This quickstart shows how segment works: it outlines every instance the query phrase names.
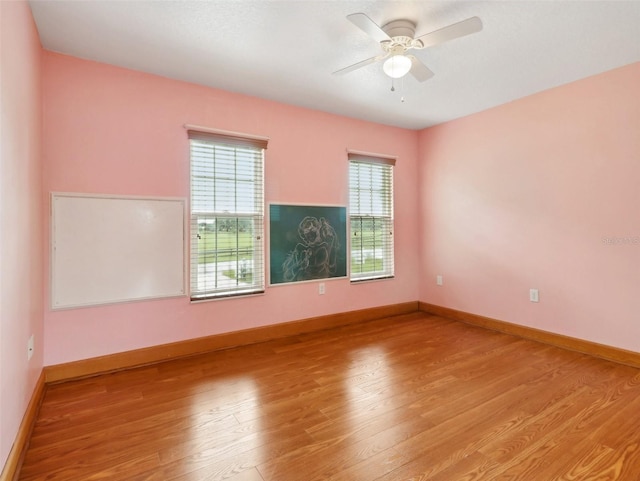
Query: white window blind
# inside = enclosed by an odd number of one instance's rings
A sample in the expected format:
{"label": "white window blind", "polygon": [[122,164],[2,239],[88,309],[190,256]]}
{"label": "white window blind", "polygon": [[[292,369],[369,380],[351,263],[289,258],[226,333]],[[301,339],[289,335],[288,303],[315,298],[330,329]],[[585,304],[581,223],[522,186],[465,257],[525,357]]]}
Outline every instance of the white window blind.
{"label": "white window blind", "polygon": [[190,286],[192,300],[257,293],[264,291],[264,197],[263,190],[264,152],[267,141],[189,130],[191,170],[191,244],[190,263],[191,267]]}
{"label": "white window blind", "polygon": [[349,153],[349,187],[350,219],[350,247],[351,259],[350,279],[354,281],[393,277],[394,273],[393,200],[393,167],[396,160],[380,157]]}

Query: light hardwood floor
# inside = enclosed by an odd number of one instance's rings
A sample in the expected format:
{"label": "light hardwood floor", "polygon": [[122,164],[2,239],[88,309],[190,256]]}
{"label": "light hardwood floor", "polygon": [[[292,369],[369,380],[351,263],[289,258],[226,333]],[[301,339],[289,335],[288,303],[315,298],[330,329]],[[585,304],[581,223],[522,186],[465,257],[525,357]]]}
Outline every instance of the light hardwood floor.
{"label": "light hardwood floor", "polygon": [[640,480],[640,370],[422,313],[415,313],[201,355],[111,374],[48,386],[21,472],[20,480],[108,480],[347,481],[400,481],[404,480],[461,481],[500,480],[553,481]]}

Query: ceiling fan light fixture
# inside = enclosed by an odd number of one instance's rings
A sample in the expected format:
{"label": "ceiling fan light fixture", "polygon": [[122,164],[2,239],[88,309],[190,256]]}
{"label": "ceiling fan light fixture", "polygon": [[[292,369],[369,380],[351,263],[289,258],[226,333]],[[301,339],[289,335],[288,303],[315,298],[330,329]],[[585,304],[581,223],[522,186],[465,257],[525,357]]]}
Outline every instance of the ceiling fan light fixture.
{"label": "ceiling fan light fixture", "polygon": [[412,61],[406,56],[401,54],[397,54],[392,56],[386,60],[383,64],[383,70],[385,74],[392,78],[400,78],[407,74],[411,69],[412,65]]}

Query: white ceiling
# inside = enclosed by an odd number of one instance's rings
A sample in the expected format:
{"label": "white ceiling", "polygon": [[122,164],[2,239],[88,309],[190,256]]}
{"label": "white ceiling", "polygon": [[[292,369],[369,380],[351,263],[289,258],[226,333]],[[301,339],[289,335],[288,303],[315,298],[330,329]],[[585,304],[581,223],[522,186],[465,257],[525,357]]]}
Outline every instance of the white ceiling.
{"label": "white ceiling", "polygon": [[[251,0],[171,1],[35,0],[29,1],[44,49],[231,91],[404,128],[419,129],[481,111],[521,97],[640,60],[640,0],[446,1]],[[363,12],[379,25],[402,17],[417,23],[416,37],[472,16],[481,17],[484,27],[481,32],[415,53],[436,75],[422,84],[409,75],[396,83],[396,92],[390,92],[391,80],[383,74],[381,64],[373,64],[343,76],[334,76],[331,72],[380,53],[380,46],[345,18],[350,13]]]}

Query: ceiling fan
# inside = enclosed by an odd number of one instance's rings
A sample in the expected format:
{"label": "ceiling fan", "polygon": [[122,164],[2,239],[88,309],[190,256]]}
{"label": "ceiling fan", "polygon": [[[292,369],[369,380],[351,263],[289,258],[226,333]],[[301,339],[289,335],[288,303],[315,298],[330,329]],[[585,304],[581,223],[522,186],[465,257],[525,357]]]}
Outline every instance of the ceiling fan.
{"label": "ceiling fan", "polygon": [[482,21],[477,17],[472,17],[418,37],[414,38],[416,25],[412,21],[403,19],[392,21],[380,27],[364,13],[353,13],[346,18],[379,43],[383,51],[380,55],[375,56],[333,72],[334,75],[342,75],[371,64],[384,60],[383,67],[384,72],[391,78],[400,78],[409,73],[421,83],[433,77],[434,73],[415,56],[406,54],[411,50],[418,50],[433,46],[477,32],[482,31]]}

